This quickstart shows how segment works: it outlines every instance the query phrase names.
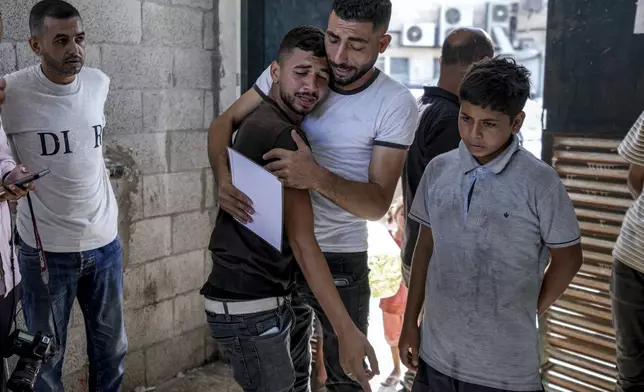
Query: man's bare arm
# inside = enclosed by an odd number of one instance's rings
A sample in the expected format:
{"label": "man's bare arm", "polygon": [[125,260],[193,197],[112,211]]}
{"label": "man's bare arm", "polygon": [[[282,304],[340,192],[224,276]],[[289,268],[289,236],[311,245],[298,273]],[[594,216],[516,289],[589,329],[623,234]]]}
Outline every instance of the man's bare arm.
{"label": "man's bare arm", "polygon": [[208,150],[209,160],[215,176],[218,180],[231,177],[228,166],[227,146],[229,145],[234,130],[245,117],[258,107],[262,101],[262,97],[254,89],[250,89],[239,98],[223,113],[216,118],[210,126],[208,134]]}
{"label": "man's bare arm", "polygon": [[627,183],[633,199],[637,199],[641,194],[643,190],[644,184],[644,166],[637,165],[631,164],[629,169]]}
{"label": "man's bare arm", "polygon": [[557,299],[561,296],[581,267],[583,262],[582,249],[581,244],[577,244],[572,246],[560,248],[550,248],[551,259],[544,276],[538,302],[538,316],[543,315]]}
{"label": "man's bare arm", "polygon": [[356,216],[369,220],[375,221],[381,219],[386,213],[390,207],[397,184],[401,175],[406,155],[406,150],[380,146],[374,146],[369,169],[369,182],[351,181],[337,175],[319,166],[313,180],[312,188],[329,199],[335,204]]}
{"label": "man's bare arm", "polygon": [[228,164],[227,146],[229,145],[234,130],[248,114],[258,107],[263,99],[253,88],[244,94],[229,108],[214,120],[210,127],[208,134],[208,154],[211,167],[217,183],[217,201],[221,209],[229,213],[238,220],[245,223],[252,221],[252,201],[244,194],[232,185],[232,180]]}
{"label": "man's bare arm", "polygon": [[340,297],[335,285],[327,263],[314,235],[314,226],[312,205],[308,191],[290,188],[285,188],[285,216],[286,230],[293,253],[312,291],[329,320],[335,333],[339,337],[341,362],[345,371],[357,379],[366,390],[370,390],[368,385],[371,374],[366,373],[363,364],[363,358],[367,356],[373,372],[378,373],[378,363],[372,348],[365,337],[357,328],[350,317]]}

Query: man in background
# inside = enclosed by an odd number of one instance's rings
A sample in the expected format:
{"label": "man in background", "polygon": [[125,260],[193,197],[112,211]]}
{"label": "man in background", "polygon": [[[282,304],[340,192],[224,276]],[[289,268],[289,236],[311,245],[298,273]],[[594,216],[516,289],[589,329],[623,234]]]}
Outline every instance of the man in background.
{"label": "man in background", "polygon": [[644,198],[643,194],[644,176],[644,113],[642,113],[618,148],[618,152],[630,165],[628,176],[628,187],[635,201],[626,214],[613,253],[614,260],[612,273],[611,292],[614,325],[616,334],[617,352],[617,392],[644,391]]}
{"label": "man in background", "polygon": [[[120,390],[124,373],[123,362],[128,347],[123,320],[123,272],[121,243],[117,235],[117,204],[105,165],[101,135],[105,125],[104,106],[109,88],[109,78],[100,70],[84,67],[85,33],[80,15],[73,6],[62,0],[43,0],[32,8],[29,19],[31,49],[41,60],[40,64],[6,75],[5,102],[1,105],[4,125],[18,161],[33,170],[50,169],[50,174],[38,180],[37,189],[30,194],[39,231],[34,230],[29,205],[23,199],[19,202],[17,212],[17,227],[20,238],[18,260],[23,279],[23,310],[28,329],[53,335],[62,349],[43,366],[35,390],[40,392],[63,391],[61,376],[68,324],[74,300],[78,299],[85,320],[89,363],[89,391],[115,392]],[[49,283],[45,284],[41,278],[40,253],[45,253],[48,267]]]}
{"label": "man in background", "polygon": [[[404,217],[408,216],[419,183],[427,165],[434,157],[457,148],[461,139],[458,127],[458,118],[460,107],[458,94],[464,74],[472,63],[494,55],[494,45],[486,32],[477,28],[458,28],[447,36],[442,47],[440,73],[438,86],[424,86],[424,94],[418,101],[420,117],[414,141],[410,147],[404,167],[402,181],[405,213]],[[419,232],[419,223],[407,218],[403,233],[402,252],[403,277],[405,284],[409,286],[411,263]],[[403,381],[404,390],[409,392],[416,372],[407,371]]]}

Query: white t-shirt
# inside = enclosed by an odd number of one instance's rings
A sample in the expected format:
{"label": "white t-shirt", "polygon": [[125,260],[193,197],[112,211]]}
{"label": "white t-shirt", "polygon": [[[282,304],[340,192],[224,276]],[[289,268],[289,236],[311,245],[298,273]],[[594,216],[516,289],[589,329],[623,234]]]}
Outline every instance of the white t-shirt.
{"label": "white t-shirt", "polygon": [[[317,163],[332,172],[350,181],[369,182],[369,167],[374,146],[378,145],[387,147],[407,149],[413,140],[418,118],[418,110],[415,99],[409,90],[383,73],[377,71],[372,80],[359,89],[351,92],[330,91],[328,97],[315,108],[313,112],[306,116],[302,124],[302,129],[306,135]],[[323,252],[343,253],[362,252],[368,249],[366,221],[351,214],[313,190],[311,194],[315,220],[315,230],[317,239]],[[268,67],[257,80],[254,88],[267,96],[273,81]]]}
{"label": "white t-shirt", "polygon": [[[34,173],[48,167],[52,172],[35,182],[36,190],[31,194],[40,236],[45,250],[52,252],[78,252],[100,248],[116,239],[118,207],[110,182],[103,155],[102,134],[105,125],[104,106],[109,88],[109,78],[99,70],[85,67],[70,85],[58,85],[46,78],[38,64],[5,76],[7,84],[5,104],[1,107],[4,127],[15,153],[15,159]],[[31,247],[36,246],[27,200],[23,197],[18,204],[17,227],[22,240]]]}

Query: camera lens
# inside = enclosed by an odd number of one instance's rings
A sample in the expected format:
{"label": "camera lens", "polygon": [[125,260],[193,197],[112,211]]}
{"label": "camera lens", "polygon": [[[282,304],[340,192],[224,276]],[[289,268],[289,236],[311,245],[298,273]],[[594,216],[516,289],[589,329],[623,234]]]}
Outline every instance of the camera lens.
{"label": "camera lens", "polygon": [[26,358],[21,358],[18,362],[16,367],[11,377],[7,383],[7,388],[14,392],[33,392],[37,377],[43,361]]}

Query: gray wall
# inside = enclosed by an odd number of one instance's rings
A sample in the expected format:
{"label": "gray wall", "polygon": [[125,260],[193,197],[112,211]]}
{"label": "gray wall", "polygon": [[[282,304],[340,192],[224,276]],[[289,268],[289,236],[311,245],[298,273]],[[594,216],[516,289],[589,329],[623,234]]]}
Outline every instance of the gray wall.
{"label": "gray wall", "polygon": [[[126,365],[126,391],[139,385],[153,385],[183,370],[200,364],[215,351],[206,330],[202,298],[197,292],[210,268],[209,255],[206,248],[215,213],[214,185],[206,154],[206,129],[221,105],[228,106],[238,94],[237,77],[238,73],[236,0],[199,0],[71,0],[79,9],[84,19],[88,40],[86,65],[99,68],[111,77],[111,88],[106,109],[107,123],[104,139],[110,164],[123,165],[112,180],[120,205],[120,231],[125,253],[125,282],[126,326],[130,344]],[[0,9],[4,16],[5,36],[0,48],[0,74],[8,73],[36,62],[26,43],[28,32],[27,17],[34,0],[1,0]],[[67,392],[86,389],[87,379],[86,343],[82,316],[77,305],[71,318],[64,372]],[[220,47],[228,56],[221,62]]]}

